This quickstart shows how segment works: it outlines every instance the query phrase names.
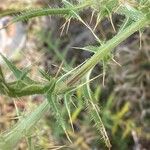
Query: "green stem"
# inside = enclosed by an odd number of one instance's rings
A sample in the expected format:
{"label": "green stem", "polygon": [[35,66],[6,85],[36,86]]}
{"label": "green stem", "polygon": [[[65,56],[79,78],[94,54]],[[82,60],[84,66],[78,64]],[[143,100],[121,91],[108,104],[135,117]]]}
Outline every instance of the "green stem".
{"label": "green stem", "polygon": [[6,16],[11,16],[17,14],[24,11],[22,10],[24,9],[8,9],[4,10],[1,10],[0,13],[0,18]]}
{"label": "green stem", "polygon": [[[70,87],[76,83],[92,68],[101,60],[110,53],[112,49],[113,49],[123,41],[126,39],[135,32],[140,29],[144,27],[148,24],[149,20],[144,15],[144,17],[136,22],[133,23],[123,31],[122,32],[118,34],[110,40],[100,47],[98,52],[91,57],[84,65],[80,68],[69,78],[62,84],[58,83],[54,92],[58,93],[56,94],[62,93],[69,87]],[[49,86],[47,83],[47,85],[40,86],[42,85],[34,85],[26,89],[15,92],[15,90],[12,92],[7,94],[7,96],[12,97],[19,97],[28,95],[41,94],[45,94],[45,89]],[[11,83],[9,83],[10,86],[11,88]],[[2,92],[1,94],[3,94]]]}
{"label": "green stem", "polygon": [[2,10],[0,16],[1,17],[8,15],[17,14],[21,14],[19,15],[18,15],[11,20],[5,27],[6,27],[14,23],[19,21],[23,21],[36,17],[44,16],[49,15],[69,15],[71,11],[80,11],[90,6],[90,3],[84,3],[86,4],[79,5],[69,8],[35,8],[25,9],[20,11],[19,9],[17,10],[13,10],[13,9],[8,11],[6,10],[5,9],[4,14]]}
{"label": "green stem", "polygon": [[[126,39],[135,32],[140,29],[146,26],[149,22],[148,18],[146,16],[142,16],[144,17],[142,18],[131,25],[125,29],[124,30],[122,33],[117,34],[114,38],[110,40],[100,47],[98,52],[91,57],[83,66],[76,71],[76,73],[67,80],[64,82],[69,86],[71,86],[78,81],[92,68],[101,60],[108,54],[110,53],[112,49],[113,49],[123,41]],[[24,133],[22,132],[27,131],[33,127],[34,125],[42,116],[47,111],[48,107],[48,102],[46,101],[44,101],[41,105],[36,108],[27,118],[23,119],[20,124],[19,124],[13,129],[11,133],[6,134],[3,136],[4,140],[0,140],[0,147],[3,149],[9,149],[13,147],[19,139],[23,137]],[[54,92],[58,91],[57,90],[61,93],[62,90],[68,86],[63,87],[58,85]],[[31,90],[30,88],[28,89],[25,90],[27,91],[22,91],[22,96]],[[37,92],[41,92],[41,94],[45,94],[42,87],[42,89]],[[35,87],[35,90],[31,91],[35,94],[36,94],[37,90]]]}
{"label": "green stem", "polygon": [[138,30],[139,30],[147,25],[149,21],[145,15],[144,17],[139,20],[138,21],[133,23],[123,31],[122,32],[118,34],[110,40],[100,47],[98,52],[91,57],[82,67],[78,69],[78,71],[66,81],[67,85],[71,86],[72,85],[75,83],[82,77],[92,68],[101,60],[110,53],[112,49],[113,49],[122,42],[135,32]]}

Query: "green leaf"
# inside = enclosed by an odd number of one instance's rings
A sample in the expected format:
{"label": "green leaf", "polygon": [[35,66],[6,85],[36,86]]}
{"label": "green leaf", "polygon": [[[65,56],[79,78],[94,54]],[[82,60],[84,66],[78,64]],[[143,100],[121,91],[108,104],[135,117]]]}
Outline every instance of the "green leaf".
{"label": "green leaf", "polygon": [[8,60],[5,56],[0,53],[1,56],[9,68],[13,73],[18,80],[23,79],[24,79],[25,82],[32,84],[33,83],[37,83],[28,77],[27,76],[28,71],[29,73],[29,69],[24,69],[24,71],[22,71],[15,66],[12,62]]}
{"label": "green leaf", "polygon": [[103,141],[104,139],[104,142],[109,149],[111,148],[111,146],[110,141],[105,128],[100,115],[98,106],[97,105],[95,102],[97,101],[93,99],[95,99],[90,88],[89,82],[88,82],[90,79],[90,75],[92,70],[90,71],[89,72],[86,77],[86,81],[87,83],[83,88],[83,90],[85,98],[86,99],[88,100],[88,109],[87,109],[91,117],[91,118],[94,122],[97,129],[100,133],[100,136],[101,134]]}
{"label": "green leaf", "polygon": [[46,96],[48,101],[48,102],[51,109],[54,114],[54,116],[57,121],[58,125],[60,125],[63,130],[65,133],[69,141],[71,142],[71,141],[67,132],[67,129],[66,122],[63,117],[62,115],[61,108],[62,110],[62,106],[61,106],[58,101],[58,97],[55,95],[53,95],[49,93],[48,92]]}
{"label": "green leaf", "polygon": [[39,69],[40,74],[47,80],[50,81],[52,77],[46,72],[41,69]]}
{"label": "green leaf", "polygon": [[97,46],[87,46],[82,48],[78,47],[74,47],[72,48],[79,49],[91,52],[96,53],[99,49],[99,47]]}
{"label": "green leaf", "polygon": [[70,97],[69,93],[66,93],[64,96],[64,103],[67,110],[70,122],[73,132],[74,132],[74,129],[72,120],[71,116],[70,103]]}
{"label": "green leaf", "polygon": [[47,106],[49,106],[47,102],[48,101],[44,101],[43,103],[29,114],[28,114],[23,118],[9,131],[8,132],[1,135],[0,136],[0,150],[7,150],[14,149],[16,145],[21,139],[22,138],[27,135],[32,134],[33,129],[32,131],[31,129],[36,126],[37,123],[43,116],[48,109],[49,107]]}
{"label": "green leaf", "polygon": [[120,15],[125,15],[128,19],[128,17],[135,21],[139,20],[139,18],[140,20],[143,15],[143,13],[139,11],[130,5],[126,3],[120,7],[119,8],[117,11],[117,13],[122,14]]}

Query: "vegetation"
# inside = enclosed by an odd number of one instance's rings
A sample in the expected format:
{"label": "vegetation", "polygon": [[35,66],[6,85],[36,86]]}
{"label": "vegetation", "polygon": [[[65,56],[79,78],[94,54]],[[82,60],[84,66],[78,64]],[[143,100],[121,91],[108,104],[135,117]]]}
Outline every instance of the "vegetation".
{"label": "vegetation", "polygon": [[[53,15],[61,16],[67,20],[62,27],[62,33],[65,28],[69,29],[71,18],[81,22],[85,27],[89,29],[94,36],[97,43],[97,45],[91,45],[84,47],[78,47],[74,48],[89,51],[93,54],[92,57],[86,60],[75,68],[66,62],[64,57],[57,53],[58,59],[63,62],[60,66],[55,76],[51,76],[43,70],[39,69],[40,76],[43,78],[43,81],[38,81],[30,78],[30,68],[19,69],[1,53],[1,56],[9,68],[13,73],[16,79],[15,81],[7,81],[3,73],[2,68],[0,68],[0,94],[3,95],[14,98],[39,94],[45,96],[45,101],[36,108],[29,114],[27,114],[21,118],[15,126],[5,133],[0,135],[0,149],[5,150],[14,148],[19,141],[24,137],[27,137],[28,141],[31,140],[32,130],[40,119],[43,118],[44,114],[49,111],[53,113],[54,120],[57,125],[57,130],[55,123],[53,126],[53,130],[59,135],[65,134],[67,139],[72,143],[73,138],[72,138],[75,131],[74,123],[76,119],[83,109],[84,111],[89,116],[84,118],[84,121],[95,127],[99,133],[100,142],[103,146],[103,142],[109,150],[111,147],[111,141],[115,141],[117,139],[110,140],[106,130],[110,130],[115,135],[119,134],[118,129],[125,125],[125,130],[122,135],[117,137],[123,138],[127,136],[135,126],[134,122],[132,118],[126,118],[125,115],[128,111],[130,107],[130,103],[125,103],[122,107],[119,112],[114,111],[113,109],[115,102],[115,95],[112,94],[104,105],[101,104],[102,110],[100,110],[98,97],[99,97],[101,90],[92,90],[90,83],[94,82],[94,80],[101,76],[103,77],[103,86],[104,84],[108,63],[112,60],[117,63],[114,59],[114,54],[113,50],[117,46],[131,35],[137,31],[143,32],[143,31],[150,23],[150,1],[148,0],[125,1],[117,0],[83,0],[73,1],[61,0],[59,8],[51,8],[47,7],[43,8],[28,8],[23,10],[19,10],[16,8],[12,10],[6,10],[1,12],[0,17],[8,15],[15,15],[5,27],[19,21],[26,21],[33,18],[42,16]],[[99,23],[106,17],[109,18],[116,35],[109,40],[106,41],[102,40],[96,35],[95,30]],[[83,20],[80,13],[86,9],[92,10],[92,14],[96,16],[96,23],[93,29]],[[118,29],[115,28],[113,23],[112,16],[114,13],[123,16],[123,22]],[[101,62],[103,65],[103,73],[91,78],[93,68]],[[35,148],[30,141],[29,148],[31,149]],[[125,124],[123,120],[126,120]]]}

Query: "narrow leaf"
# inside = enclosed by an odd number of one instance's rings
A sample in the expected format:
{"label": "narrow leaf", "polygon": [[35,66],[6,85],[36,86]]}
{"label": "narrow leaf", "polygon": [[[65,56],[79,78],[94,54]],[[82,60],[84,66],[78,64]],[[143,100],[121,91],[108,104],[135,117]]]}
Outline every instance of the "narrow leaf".
{"label": "narrow leaf", "polygon": [[24,71],[22,71],[19,69],[14,65],[13,64],[12,62],[7,59],[4,55],[0,53],[1,56],[9,68],[13,73],[18,80],[22,79],[23,78],[25,79],[23,80],[29,83],[37,83],[31,79],[30,78],[26,76],[28,72],[28,69]]}
{"label": "narrow leaf", "polygon": [[22,138],[31,132],[33,130],[31,130],[42,117],[48,109],[49,108],[48,105],[47,101],[44,101],[43,103],[32,112],[30,113],[32,114],[28,114],[17,123],[17,125],[8,132],[1,135],[0,138],[0,149],[3,150],[9,150],[14,148],[15,146],[20,140]]}

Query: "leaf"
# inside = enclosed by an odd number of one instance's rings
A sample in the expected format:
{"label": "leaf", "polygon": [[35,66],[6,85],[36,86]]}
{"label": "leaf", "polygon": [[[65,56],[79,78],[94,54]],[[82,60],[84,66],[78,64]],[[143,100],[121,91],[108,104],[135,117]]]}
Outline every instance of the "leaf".
{"label": "leaf", "polygon": [[120,13],[118,14],[125,15],[128,19],[128,17],[135,21],[139,20],[139,18],[140,20],[143,15],[144,14],[140,11],[139,11],[130,5],[126,3],[122,4],[124,5],[121,5],[117,11],[117,13]]}
{"label": "leaf", "polygon": [[28,114],[23,118],[9,131],[8,132],[1,135],[0,136],[1,138],[2,136],[2,140],[0,140],[0,149],[3,150],[9,150],[14,148],[15,146],[21,139],[22,138],[28,134],[32,134],[32,132],[30,132],[34,130],[31,130],[36,124],[42,117],[48,109],[49,107],[47,106],[49,106],[47,102],[48,101],[44,101],[44,102],[29,114]]}
{"label": "leaf", "polygon": [[51,76],[47,73],[41,69],[39,69],[40,74],[47,80],[50,81],[51,80]]}
{"label": "leaf", "polygon": [[1,56],[9,68],[13,73],[18,80],[22,79],[26,82],[31,84],[34,83],[38,83],[34,81],[28,77],[27,78],[27,74],[29,71],[30,70],[26,69],[23,71],[22,71],[19,69],[14,65],[13,64],[13,63],[8,60],[4,55],[0,53]]}
{"label": "leaf", "polygon": [[74,132],[74,129],[71,115],[70,107],[69,102],[70,104],[69,99],[70,101],[70,97],[69,93],[66,93],[64,96],[64,100],[65,106],[67,110],[70,122],[73,132]]}
{"label": "leaf", "polygon": [[111,144],[105,128],[101,118],[99,114],[99,110],[98,110],[96,105],[91,101],[91,105],[89,104],[88,108],[89,114],[90,114],[92,119],[95,123],[95,125],[98,131],[100,131],[100,133],[102,137],[102,138],[104,141],[106,145],[109,149],[111,148]]}
{"label": "leaf", "polygon": [[127,27],[133,23],[133,20],[131,18],[127,17],[126,17],[123,22],[121,26],[120,27],[119,32],[118,30],[118,35],[120,33]]}
{"label": "leaf", "polygon": [[87,83],[83,88],[83,90],[85,98],[86,99],[88,100],[88,107],[87,109],[92,119],[93,120],[98,131],[100,131],[100,133],[106,145],[109,149],[111,148],[111,144],[105,128],[99,113],[99,111],[98,106],[93,102],[95,102],[97,101],[93,99],[95,99],[90,88],[89,83],[91,71],[90,70],[86,77],[86,81]]}
{"label": "leaf", "polygon": [[72,48],[79,49],[91,52],[96,53],[99,49],[99,47],[97,46],[87,46],[82,48],[78,47],[74,47]]}
{"label": "leaf", "polygon": [[65,133],[69,141],[72,143],[72,142],[67,132],[66,122],[65,121],[63,117],[61,111],[61,107],[63,106],[60,106],[60,105],[57,98],[59,98],[55,95],[53,95],[49,93],[48,92],[46,96],[48,101],[48,102],[51,109],[54,114],[55,119],[56,118],[58,125],[60,125]]}
{"label": "leaf", "polygon": [[67,132],[66,123],[64,120],[64,119],[61,112],[61,107],[63,107],[59,104],[58,100],[58,96],[53,94],[53,93],[55,86],[56,82],[55,80],[51,80],[50,84],[51,83],[49,88],[46,94],[47,100],[52,111],[54,113],[54,117],[56,118],[58,124],[61,126],[65,133],[69,141],[71,142],[71,141]]}

